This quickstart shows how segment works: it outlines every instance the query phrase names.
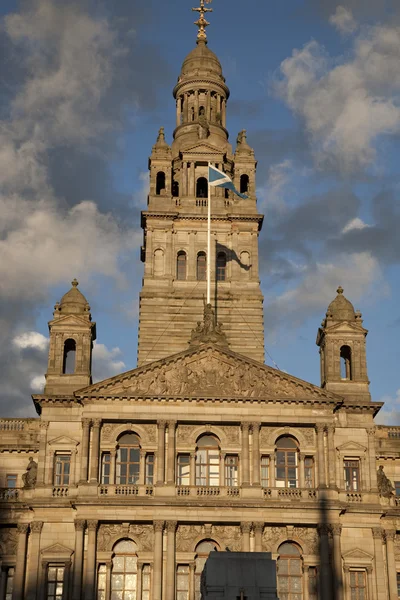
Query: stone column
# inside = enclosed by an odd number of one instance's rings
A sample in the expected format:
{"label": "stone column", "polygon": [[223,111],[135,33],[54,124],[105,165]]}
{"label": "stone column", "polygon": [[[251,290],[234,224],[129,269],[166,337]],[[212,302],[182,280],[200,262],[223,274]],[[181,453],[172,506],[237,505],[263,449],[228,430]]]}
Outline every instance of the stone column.
{"label": "stone column", "polygon": [[199,120],[198,119],[199,113],[199,91],[197,90],[195,90],[195,121]]}
{"label": "stone column", "polygon": [[303,564],[303,590],[304,600],[309,600],[309,566]]}
{"label": "stone column", "polygon": [[388,577],[389,599],[392,600],[398,600],[397,589],[397,577],[395,560],[394,547],[395,531],[393,530],[390,531],[386,530],[385,532],[386,544],[387,566]]}
{"label": "stone column", "polygon": [[226,100],[224,97],[222,100],[222,111],[221,109],[222,115],[222,124],[225,129],[226,127]]}
{"label": "stone column", "polygon": [[116,458],[117,450],[115,449],[110,452],[110,475],[109,479],[110,485],[116,484],[115,483],[115,474]]}
{"label": "stone column", "polygon": [[240,527],[242,534],[242,552],[250,552],[250,537],[251,523],[242,523],[241,522]]}
{"label": "stone column", "polygon": [[35,521],[30,524],[31,532],[29,542],[29,558],[27,578],[28,585],[27,600],[35,600],[37,597],[38,580],[40,549],[40,536],[43,526],[43,521]]}
{"label": "stone column", "polygon": [[317,458],[318,462],[317,461],[318,471],[318,481],[319,485],[317,486],[321,489],[326,489],[325,466],[324,439],[324,425],[320,424],[316,424],[318,454]]}
{"label": "stone column", "polygon": [[367,597],[372,598],[373,596],[373,588],[374,590],[373,581],[373,570],[371,565],[370,565],[366,567],[368,580],[367,589]]}
{"label": "stone column", "polygon": [[140,459],[139,478],[139,484],[144,486],[145,482],[145,467],[146,451],[142,449],[140,451]]}
{"label": "stone column", "polygon": [[79,519],[74,522],[75,528],[75,543],[74,562],[73,579],[72,600],[81,600],[82,579],[83,567],[84,532],[86,523],[85,520]]}
{"label": "stone column", "polygon": [[252,448],[253,467],[252,482],[253,486],[260,486],[260,442],[259,444],[260,436],[260,423],[254,422],[252,424],[252,439],[253,443]]}
{"label": "stone column", "polygon": [[206,115],[208,122],[210,122],[211,104],[211,91],[209,90],[207,91],[206,104]]}
{"label": "stone column", "polygon": [[342,568],[341,545],[341,537],[342,525],[338,523],[339,524],[332,524],[331,529],[333,536],[333,572],[335,595],[335,600],[343,600],[342,585],[343,579]]}
{"label": "stone column", "polygon": [[182,189],[180,193],[181,196],[187,196],[188,194],[187,175],[187,164],[186,162],[182,162],[181,172],[182,174]]}
{"label": "stone column", "polygon": [[328,468],[329,488],[337,489],[336,476],[336,465],[335,454],[334,437],[335,427],[329,424],[327,427],[328,456]]}
{"label": "stone column", "polygon": [[137,565],[137,575],[136,596],[136,600],[141,600],[142,596],[142,580],[143,574],[142,576],[143,568],[143,562],[138,560]]}
{"label": "stone column", "polygon": [[166,568],[166,589],[165,600],[175,600],[175,534],[177,525],[177,521],[166,521],[167,535],[167,554],[166,561],[167,559]]}
{"label": "stone column", "polygon": [[96,419],[93,421],[92,438],[92,452],[91,456],[90,477],[90,482],[94,483],[98,482],[99,466],[100,435],[101,419]]}
{"label": "stone column", "polygon": [[13,587],[12,600],[19,600],[23,599],[24,595],[25,574],[26,566],[27,537],[28,533],[28,524],[21,523],[17,525],[18,542]]}
{"label": "stone column", "polygon": [[255,552],[262,552],[262,535],[264,527],[264,523],[258,522],[260,523],[254,523],[255,543]]}
{"label": "stone column", "polygon": [[167,483],[171,485],[175,485],[175,462],[176,458],[175,454],[175,433],[176,421],[168,421],[168,454],[167,477]]}
{"label": "stone column", "polygon": [[154,521],[154,539],[153,562],[153,600],[162,600],[162,565],[163,543],[163,535],[164,521]]}
{"label": "stone column", "polygon": [[190,164],[190,174],[189,178],[190,184],[189,190],[189,195],[195,197],[196,195],[196,188],[195,167],[195,163],[193,160]]}
{"label": "stone column", "polygon": [[242,486],[249,486],[250,482],[249,481],[249,423],[244,422],[246,423],[242,423]]}
{"label": "stone column", "polygon": [[88,479],[89,450],[89,432],[91,423],[91,419],[84,418],[82,421],[82,439],[80,463],[80,483],[85,483]]}
{"label": "stone column", "polygon": [[191,561],[189,564],[189,600],[194,600],[195,596],[195,565],[196,567],[195,561]]}
{"label": "stone column", "polygon": [[85,586],[85,600],[94,600],[95,596],[96,567],[96,550],[97,530],[98,520],[88,520],[87,524],[88,530],[88,537],[87,554],[86,552],[87,560],[85,578],[86,579]]}
{"label": "stone column", "polygon": [[324,600],[331,600],[332,596],[332,589],[330,573],[329,550],[329,529],[327,525],[319,525],[318,529],[320,537],[320,567],[321,571],[320,576],[320,587],[325,591]]}
{"label": "stone column", "polygon": [[37,476],[37,480],[36,487],[42,487],[45,483],[45,473],[46,455],[47,437],[47,433],[49,422],[47,421],[40,421],[40,429],[39,448],[38,459]]}
{"label": "stone column", "polygon": [[190,471],[189,476],[190,486],[195,486],[196,484],[196,454],[197,453],[193,452],[190,455]]}
{"label": "stone column", "polygon": [[163,485],[165,478],[165,434],[166,420],[161,420],[157,422],[158,428],[158,444],[157,451],[158,455],[157,466],[157,485]]}
{"label": "stone column", "polygon": [[269,487],[275,487],[276,485],[275,472],[275,453],[271,452],[269,456]]}
{"label": "stone column", "polygon": [[299,462],[299,485],[300,489],[305,487],[304,474],[304,460],[305,456],[302,452],[298,454]]}
{"label": "stone column", "polygon": [[181,98],[179,95],[176,100],[176,126],[178,127],[181,123]]}
{"label": "stone column", "polygon": [[106,560],[108,561],[104,561],[106,566],[106,585],[105,596],[105,600],[110,600],[111,594],[111,578],[112,564],[112,560]]}
{"label": "stone column", "polygon": [[370,476],[370,488],[371,492],[376,492],[376,494],[378,490],[377,485],[377,468],[376,461],[375,438],[375,428],[367,429],[368,439],[369,466]]}
{"label": "stone column", "polygon": [[184,104],[183,108],[184,112],[184,123],[188,123],[189,119],[189,101],[188,103],[189,94],[190,93],[186,92],[184,94]]}
{"label": "stone column", "polygon": [[221,452],[220,455],[220,466],[219,481],[219,485],[222,487],[226,486],[225,471],[225,463],[226,453]]}
{"label": "stone column", "polygon": [[386,589],[387,587],[385,579],[384,563],[383,552],[383,543],[382,545],[383,537],[383,533],[381,527],[372,527],[372,532],[374,544],[374,556],[375,578],[375,592],[377,600],[385,600],[386,596]]}

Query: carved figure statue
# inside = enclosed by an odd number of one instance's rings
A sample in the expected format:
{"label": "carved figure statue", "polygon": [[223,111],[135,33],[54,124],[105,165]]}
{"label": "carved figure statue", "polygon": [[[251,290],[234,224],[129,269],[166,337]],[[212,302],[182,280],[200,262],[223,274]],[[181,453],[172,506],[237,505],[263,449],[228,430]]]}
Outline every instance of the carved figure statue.
{"label": "carved figure statue", "polygon": [[238,134],[237,139],[236,141],[238,145],[246,141],[246,130],[241,130]]}
{"label": "carved figure statue", "polygon": [[204,310],[204,323],[203,332],[207,334],[212,332],[211,331],[213,330],[214,326],[214,315],[211,304],[207,304]]}
{"label": "carved figure statue", "polygon": [[382,464],[377,471],[377,479],[378,491],[381,496],[387,498],[391,498],[394,493],[394,487],[389,479],[384,472]]}
{"label": "carved figure statue", "polygon": [[209,123],[208,122],[205,113],[203,106],[202,108],[201,106],[198,119],[199,126],[198,127],[198,135],[199,139],[204,139],[208,138],[210,131]]}
{"label": "carved figure statue", "polygon": [[26,473],[22,475],[23,485],[24,488],[34,488],[36,484],[37,478],[37,470],[38,466],[31,456],[26,470]]}

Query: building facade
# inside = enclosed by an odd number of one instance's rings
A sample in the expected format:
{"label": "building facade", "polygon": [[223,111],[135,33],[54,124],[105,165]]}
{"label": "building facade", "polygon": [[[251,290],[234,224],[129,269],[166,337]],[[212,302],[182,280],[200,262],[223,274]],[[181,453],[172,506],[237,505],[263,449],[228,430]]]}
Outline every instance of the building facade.
{"label": "building facade", "polygon": [[[256,160],[242,131],[233,155],[226,126],[228,91],[218,59],[208,48],[205,37],[206,11],[201,1],[198,44],[185,60],[174,93],[178,105],[173,143],[169,147],[161,129],[150,158],[150,190],[147,207],[142,216],[144,277],[140,300],[138,368],[94,384],[91,378],[91,356],[96,330],[87,301],[75,282],[57,305],[49,325],[49,359],[44,393],[33,396],[38,419],[0,419],[0,541],[1,563],[0,600],[199,600],[201,571],[210,551],[270,552],[277,561],[278,597],[283,600],[393,600],[399,596],[400,550],[398,495],[400,491],[400,427],[376,426],[374,419],[382,404],[371,401],[366,360],[366,334],[361,315],[339,289],[317,334],[321,368],[320,388],[264,364],[262,296],[258,276],[258,237],[263,219],[256,209],[255,184]],[[236,186],[250,198],[242,201],[220,191],[212,195],[212,269],[215,292],[211,306],[204,307],[208,161],[230,174]]]}

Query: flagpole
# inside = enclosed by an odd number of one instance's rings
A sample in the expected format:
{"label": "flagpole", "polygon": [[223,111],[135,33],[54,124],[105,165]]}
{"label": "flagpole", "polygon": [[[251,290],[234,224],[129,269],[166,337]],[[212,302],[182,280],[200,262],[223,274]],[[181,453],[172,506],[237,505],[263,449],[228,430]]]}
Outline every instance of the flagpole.
{"label": "flagpole", "polygon": [[209,173],[210,163],[208,163],[208,199],[207,206],[208,210],[207,227],[207,304],[211,304],[211,197],[210,188]]}

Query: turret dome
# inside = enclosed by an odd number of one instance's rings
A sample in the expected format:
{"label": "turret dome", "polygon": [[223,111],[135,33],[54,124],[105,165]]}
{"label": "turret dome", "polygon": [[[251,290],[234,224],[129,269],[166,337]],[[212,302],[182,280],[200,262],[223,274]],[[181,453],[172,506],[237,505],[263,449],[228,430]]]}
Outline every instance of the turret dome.
{"label": "turret dome", "polygon": [[63,296],[59,305],[58,306],[58,311],[64,314],[88,313],[90,309],[89,305],[85,297],[78,288],[78,282],[75,278],[72,282],[72,288]]}
{"label": "turret dome", "polygon": [[220,62],[215,53],[208,48],[206,41],[202,40],[198,40],[196,47],[188,54],[183,62],[179,80],[189,79],[195,77],[207,77],[216,78],[225,82],[222,72],[222,67]]}
{"label": "turret dome", "polygon": [[335,321],[356,321],[356,315],[353,304],[343,295],[343,289],[340,285],[337,291],[337,295],[335,299],[329,304],[326,316],[328,318]]}

